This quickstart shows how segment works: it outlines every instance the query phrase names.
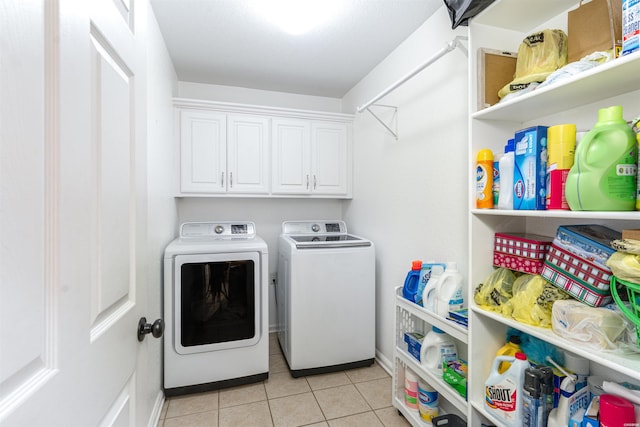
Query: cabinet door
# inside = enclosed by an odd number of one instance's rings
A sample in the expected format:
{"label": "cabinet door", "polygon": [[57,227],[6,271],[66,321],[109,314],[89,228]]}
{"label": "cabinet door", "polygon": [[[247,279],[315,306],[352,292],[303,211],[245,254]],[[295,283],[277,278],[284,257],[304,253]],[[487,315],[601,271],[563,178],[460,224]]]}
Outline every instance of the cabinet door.
{"label": "cabinet door", "polygon": [[238,114],[228,116],[227,163],[228,167],[227,180],[227,192],[263,194],[269,192],[270,153],[269,148],[269,119],[265,117]]}
{"label": "cabinet door", "polygon": [[226,192],[226,115],[218,113],[186,110],[180,113],[181,174],[181,192],[209,193]]}
{"label": "cabinet door", "polygon": [[307,120],[295,119],[279,119],[273,119],[272,126],[272,142],[273,146],[272,155],[273,159],[272,194],[307,194],[311,192],[310,147],[311,143],[310,138],[311,123]]}
{"label": "cabinet door", "polygon": [[311,152],[312,170],[311,183],[312,193],[317,194],[346,195],[348,190],[349,151],[348,124],[340,123],[313,121],[312,126],[312,133]]}

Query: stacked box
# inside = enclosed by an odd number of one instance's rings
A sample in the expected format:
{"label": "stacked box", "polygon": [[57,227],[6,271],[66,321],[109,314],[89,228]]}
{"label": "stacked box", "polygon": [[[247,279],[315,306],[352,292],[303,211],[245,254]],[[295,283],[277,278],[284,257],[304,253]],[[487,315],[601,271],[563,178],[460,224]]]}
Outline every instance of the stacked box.
{"label": "stacked box", "polygon": [[621,233],[603,226],[590,224],[588,225],[560,226],[545,259],[541,275],[547,280],[556,286],[564,290],[577,299],[591,306],[597,307],[611,303],[610,284],[612,274],[611,270],[606,264],[607,259],[616,251],[608,245],[610,241],[621,238]]}
{"label": "stacked box", "polygon": [[494,240],[494,255],[493,266],[502,267],[521,272],[533,274],[540,274],[543,267],[545,256],[550,246],[553,239],[551,237],[522,233],[495,233]]}
{"label": "stacked box", "polygon": [[547,126],[536,126],[521,130],[515,133],[515,160],[513,201],[515,210],[546,210],[546,185],[547,163]]}

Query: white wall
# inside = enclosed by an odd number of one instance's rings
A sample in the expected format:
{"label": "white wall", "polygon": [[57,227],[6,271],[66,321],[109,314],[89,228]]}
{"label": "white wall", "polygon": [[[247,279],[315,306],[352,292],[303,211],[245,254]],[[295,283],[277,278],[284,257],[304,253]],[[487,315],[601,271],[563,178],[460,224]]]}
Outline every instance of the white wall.
{"label": "white wall", "polygon": [[[173,115],[172,98],[177,91],[177,77],[151,7],[149,7],[147,41],[147,209],[148,268],[147,279],[147,310],[146,315],[148,323],[163,317],[162,304],[163,253],[166,246],[174,237],[177,229],[177,211],[174,193],[176,175],[174,157],[175,151],[173,135]],[[149,337],[141,344],[147,347],[147,351],[143,353],[148,359],[138,364],[144,366],[147,375],[142,374],[139,382],[148,391],[148,397],[138,403],[155,402],[156,408],[138,407],[138,412],[155,417],[149,421],[154,422],[161,408],[162,398],[162,340]]]}
{"label": "white wall", "polygon": [[[372,239],[376,245],[376,296],[377,300],[376,345],[382,363],[392,360],[394,341],[394,287],[402,285],[412,259],[457,261],[462,272],[466,272],[467,262],[467,130],[467,57],[458,48],[440,59],[383,99],[378,103],[398,106],[397,120],[399,137],[397,141],[367,112],[357,114],[354,126],[354,199],[344,204],[344,218],[353,233]],[[453,31],[444,6],[357,85],[343,99],[344,112],[351,112],[429,59],[457,35],[466,35],[466,26]]]}

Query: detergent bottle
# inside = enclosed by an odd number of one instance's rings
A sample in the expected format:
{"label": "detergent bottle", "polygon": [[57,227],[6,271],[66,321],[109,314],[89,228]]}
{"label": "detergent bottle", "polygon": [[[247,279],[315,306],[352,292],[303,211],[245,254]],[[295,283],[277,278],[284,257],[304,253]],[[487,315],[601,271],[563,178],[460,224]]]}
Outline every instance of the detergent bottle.
{"label": "detergent bottle", "polygon": [[413,260],[412,263],[412,267],[406,276],[404,284],[402,293],[404,298],[412,302],[416,302],[416,293],[418,289],[420,276],[420,272],[422,267],[422,260]]}
{"label": "detergent bottle", "polygon": [[447,317],[449,312],[464,309],[463,286],[463,279],[457,268],[457,262],[447,262],[445,270],[438,278],[435,284],[435,293],[436,297],[435,301],[434,312],[440,316]]}
{"label": "detergent bottle", "polygon": [[623,118],[621,105],[598,110],[598,121],[594,126],[581,140],[576,149],[574,163],[570,170],[565,183],[565,194],[567,202],[571,210],[595,211],[623,211],[634,210],[636,206],[636,180],[638,149],[638,145],[633,131]]}
{"label": "detergent bottle", "polygon": [[[420,275],[420,279],[418,287],[416,294],[416,303],[422,306],[425,306],[425,297],[426,293],[425,291],[430,282],[432,282],[434,277],[439,276],[445,269],[445,264],[432,262],[428,262],[422,264]],[[430,310],[434,310],[431,307]]]}
{"label": "detergent bottle", "polygon": [[[497,351],[496,356],[515,356],[516,352],[521,352],[520,343],[521,345],[521,340],[520,336],[516,335],[510,335],[509,340],[506,344]],[[511,366],[510,362],[504,362],[500,363],[498,371],[501,375],[503,373]]]}
{"label": "detergent bottle", "polygon": [[442,377],[443,369],[443,363],[457,360],[457,348],[452,338],[443,331],[432,325],[432,330],[424,337],[421,348],[420,361],[424,368],[433,372]]}
{"label": "detergent bottle", "polygon": [[[517,352],[514,356],[497,356],[494,360],[491,372],[485,383],[485,408],[506,426],[511,427],[519,426],[522,421],[522,393],[524,384],[525,370],[530,367],[525,354],[521,352]],[[498,371],[499,364],[504,361],[511,362],[510,368],[501,375]]]}

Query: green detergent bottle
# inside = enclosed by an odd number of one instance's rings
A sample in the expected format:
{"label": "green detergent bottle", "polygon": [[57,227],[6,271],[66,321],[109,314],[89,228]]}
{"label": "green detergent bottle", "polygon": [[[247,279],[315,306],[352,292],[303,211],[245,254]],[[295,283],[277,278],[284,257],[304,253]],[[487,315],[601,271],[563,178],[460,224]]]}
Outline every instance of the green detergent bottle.
{"label": "green detergent bottle", "polygon": [[626,211],[635,210],[636,198],[636,176],[638,152],[638,145],[632,130],[623,118],[621,105],[598,110],[598,120],[594,127],[581,139],[576,150],[574,163],[568,175],[565,186],[566,199],[571,210],[596,211]]}

